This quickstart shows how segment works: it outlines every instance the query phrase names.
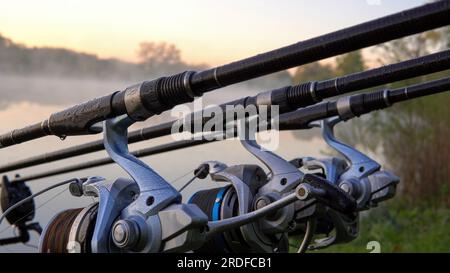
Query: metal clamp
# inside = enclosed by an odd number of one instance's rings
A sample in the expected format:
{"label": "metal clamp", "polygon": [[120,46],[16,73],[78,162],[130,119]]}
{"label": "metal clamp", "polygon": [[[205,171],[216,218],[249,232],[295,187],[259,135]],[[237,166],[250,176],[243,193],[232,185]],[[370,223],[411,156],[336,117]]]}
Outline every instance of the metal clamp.
{"label": "metal clamp", "polygon": [[351,107],[351,103],[350,98],[352,98],[348,96],[346,97],[342,97],[337,100],[336,104],[340,119],[345,121],[355,117],[355,115],[352,111]]}

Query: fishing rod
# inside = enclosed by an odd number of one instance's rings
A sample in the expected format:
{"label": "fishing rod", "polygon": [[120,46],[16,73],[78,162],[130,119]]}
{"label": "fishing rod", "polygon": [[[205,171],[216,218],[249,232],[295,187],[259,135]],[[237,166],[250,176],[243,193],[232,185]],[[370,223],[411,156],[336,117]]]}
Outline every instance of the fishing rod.
{"label": "fishing rod", "polygon": [[[450,50],[444,51],[409,60],[335,78],[322,81],[303,83],[299,85],[291,86],[260,93],[252,97],[246,97],[222,104],[219,107],[225,112],[227,105],[241,105],[246,106],[254,104],[256,106],[261,105],[280,105],[279,112],[281,113],[288,112],[309,104],[315,103],[327,98],[334,96],[381,85],[450,69]],[[0,172],[5,172],[33,166],[67,158],[99,151],[104,149],[103,140],[98,140],[91,142],[74,146],[57,151],[47,153],[31,157],[18,161],[5,164],[0,166]],[[173,125],[184,120],[172,121],[130,132],[128,136],[128,142],[133,143],[154,138],[170,135],[172,132]],[[190,123],[195,125],[197,116],[203,119],[204,115],[201,113],[193,113],[184,119],[193,119]],[[314,86],[315,99],[311,101],[310,92],[298,92],[298,90],[310,90],[310,86]],[[210,118],[205,118],[204,123]]]}
{"label": "fishing rod", "polygon": [[[321,120],[322,135],[328,145],[344,156],[345,160],[337,157],[318,159],[304,157],[292,163],[269,151],[262,149],[255,140],[249,138],[254,132],[242,135],[241,145],[270,169],[267,175],[260,166],[243,164],[231,166],[215,161],[206,161],[197,168],[193,177],[179,190],[178,194],[196,178],[203,179],[210,177],[213,182],[226,182],[225,186],[195,192],[186,203],[175,202],[153,214],[146,218],[141,216],[164,192],[152,190],[137,182],[155,183],[155,177],[149,177],[142,171],[149,170],[143,162],[136,159],[125,149],[127,141],[122,122],[129,122],[126,117],[105,121],[105,145],[110,157],[133,176],[133,180],[119,179],[111,182],[97,176],[85,182],[72,182],[69,188],[73,196],[96,196],[100,201],[84,208],[64,210],[51,220],[41,235],[39,250],[43,252],[180,252],[191,251],[205,253],[288,252],[290,234],[303,234],[303,239],[297,252],[302,253],[309,249],[318,249],[354,240],[359,234],[359,213],[393,197],[400,179],[389,171],[383,170],[379,164],[354,148],[341,142],[334,137],[333,127],[340,122],[368,112],[388,107],[398,102],[446,91],[450,89],[450,77],[438,80],[391,90],[383,90],[341,98],[334,102],[323,103],[322,112],[321,118],[333,115],[339,115]],[[317,112],[310,111],[308,115],[317,116]],[[317,235],[321,235],[321,239],[313,239]],[[139,215],[133,212],[140,208]]]}
{"label": "fishing rod", "polygon": [[41,122],[8,132],[0,136],[0,147],[3,148],[50,135],[54,135],[63,138],[70,136],[100,133],[101,129],[98,123],[107,119],[127,114],[134,121],[140,121],[170,109],[177,105],[191,101],[207,92],[229,85],[308,63],[334,56],[409,35],[444,26],[450,24],[450,1],[439,1],[354,26],[261,54],[225,65],[199,72],[189,71],[171,76],[143,82],[105,96],[82,103],[53,114],[47,119]]}
{"label": "fishing rod", "polygon": [[[345,121],[374,111],[390,107],[397,103],[444,92],[450,91],[450,78],[445,78],[400,88],[390,90],[386,89],[348,96],[342,97],[336,100],[320,103],[291,112],[280,115],[278,121],[277,127],[279,131],[292,130],[309,129],[312,122],[336,116]],[[232,138],[237,136],[237,131],[234,129],[232,133],[222,132],[205,132],[205,135],[200,139],[191,139],[176,141],[153,147],[145,148],[130,153],[137,157],[143,157],[190,147],[223,140],[214,136],[224,136],[224,139]],[[42,172],[30,175],[17,177],[11,182],[17,182],[30,181],[52,176],[95,167],[106,165],[114,162],[110,157],[95,160],[72,165]],[[150,135],[153,130],[160,131],[160,125],[146,128]],[[271,129],[270,123],[265,129]]]}
{"label": "fishing rod", "polygon": [[[354,149],[339,142],[333,136],[332,129],[338,120],[324,120],[321,124],[324,140],[348,159],[345,163],[334,157],[326,161],[302,159],[298,166],[263,148],[252,137],[257,131],[246,131],[241,142],[244,148],[270,169],[267,175],[259,165],[242,165],[228,166],[219,162],[207,161],[194,172],[195,178],[203,179],[208,177],[217,182],[225,182],[226,186],[204,191],[197,191],[186,204],[182,202],[181,192],[188,184],[177,190],[149,166],[138,159],[128,149],[128,129],[132,124],[186,102],[216,88],[309,62],[384,41],[423,31],[432,26],[449,24],[450,1],[442,1],[400,13],[326,35],[227,65],[201,72],[187,72],[146,82],[56,113],[42,123],[14,131],[0,138],[0,142],[4,147],[48,135],[64,136],[102,132],[104,146],[110,158],[128,173],[131,179],[122,178],[107,180],[101,177],[75,178],[54,185],[9,206],[0,217],[0,222],[33,197],[57,187],[69,184],[70,193],[74,196],[96,197],[96,201],[87,207],[65,210],[54,216],[41,233],[39,252],[185,252],[189,251],[210,252],[214,250],[229,252],[286,252],[288,247],[288,233],[299,230],[305,237],[297,252],[304,252],[310,243],[317,248],[351,240],[358,236],[358,213],[394,196],[398,177],[381,169],[380,165],[369,159]],[[390,97],[387,91],[377,95],[364,96],[337,103],[335,111],[345,119],[363,112],[360,108],[382,108],[382,100],[385,104],[400,101],[403,96],[416,95],[424,86],[411,86],[413,92],[403,90],[403,95],[394,89]],[[285,99],[290,94],[299,100],[296,108],[316,103],[315,84],[309,83],[301,88],[267,94],[257,99],[270,105],[274,96],[282,94]],[[426,87],[437,92],[449,83],[431,83]],[[311,239],[316,234],[333,234],[318,242]],[[244,127],[250,128],[250,120],[244,118]],[[309,93],[307,102],[303,102],[305,92]]]}

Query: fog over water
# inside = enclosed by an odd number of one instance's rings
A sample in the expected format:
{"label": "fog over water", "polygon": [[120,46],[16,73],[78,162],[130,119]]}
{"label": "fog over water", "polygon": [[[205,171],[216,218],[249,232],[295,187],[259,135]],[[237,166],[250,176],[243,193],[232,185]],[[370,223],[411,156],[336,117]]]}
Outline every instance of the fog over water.
{"label": "fog over water", "polygon": [[[124,88],[131,83],[118,80],[75,79],[44,77],[32,77],[4,75],[0,75],[0,133],[46,119],[52,113],[74,104]],[[189,172],[191,173],[172,183],[176,188],[180,188],[186,181],[192,177],[192,170],[199,166],[202,162],[209,160],[217,160],[230,165],[246,163],[251,164],[261,164],[247,152],[236,139],[218,142],[143,158],[142,160],[157,171],[160,175],[170,182]],[[53,136],[48,137],[0,150],[0,164],[17,160],[101,138],[101,135],[69,137],[63,141]],[[289,132],[281,132],[280,137],[280,144],[276,152],[281,156],[289,160],[301,156],[323,156],[322,152],[326,147],[320,138],[312,137],[310,131],[305,139],[300,139]],[[126,173],[114,164],[32,181],[28,184],[34,193],[50,185],[73,177],[102,176],[108,179],[114,179],[118,177],[127,177]],[[66,191],[37,210],[35,219],[44,227],[52,216],[64,209],[82,207],[94,201],[90,198],[81,198],[73,197]],[[205,106],[212,103],[217,104],[245,96],[252,95],[265,90],[256,88],[251,89],[243,85],[236,85],[205,95],[203,102]],[[106,152],[102,151],[96,153],[20,170],[16,173],[23,175],[30,174],[106,156]],[[212,182],[207,179],[196,181],[182,193],[185,201],[194,192],[200,189],[217,186]],[[153,146],[171,141],[171,136],[153,140],[130,145],[131,151],[141,148]],[[153,117],[146,121],[132,126],[135,128],[157,124],[163,121],[171,120],[170,112],[161,116]],[[35,252],[33,248],[19,244],[0,247],[0,252]],[[39,206],[60,192],[64,188],[60,188],[36,198],[36,206]],[[5,221],[0,228],[0,238],[8,237],[13,235],[13,228],[9,228]],[[38,245],[38,236],[33,232],[30,244]],[[273,83],[274,88],[290,83]],[[12,177],[16,172],[6,173]]]}

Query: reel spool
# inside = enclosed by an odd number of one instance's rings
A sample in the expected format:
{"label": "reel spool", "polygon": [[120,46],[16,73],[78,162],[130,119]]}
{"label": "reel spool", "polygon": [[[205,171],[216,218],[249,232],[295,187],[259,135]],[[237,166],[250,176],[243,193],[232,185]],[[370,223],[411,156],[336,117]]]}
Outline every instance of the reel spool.
{"label": "reel spool", "polygon": [[[192,195],[188,202],[188,203],[197,205],[208,217],[208,220],[213,221],[217,221],[224,218],[224,214],[233,216],[233,214],[237,214],[237,207],[238,205],[236,196],[232,197],[233,188],[230,184],[229,186],[199,191]],[[238,230],[232,230],[215,236],[210,240],[204,243],[202,247],[194,251],[200,253],[232,253],[236,251],[241,252],[245,249],[247,244],[239,234]],[[241,248],[244,248],[240,251],[232,247],[236,245],[236,242],[242,243]],[[233,238],[237,241],[233,241],[232,238]]]}
{"label": "reel spool", "polygon": [[[229,185],[222,187],[199,191],[192,195],[188,202],[188,203],[197,205],[208,217],[209,221],[217,221],[233,217],[239,214],[238,210],[239,206],[237,195],[233,186]],[[222,233],[215,236],[210,240],[206,242],[198,249],[193,251],[199,253],[249,253],[254,252],[254,249],[248,244],[244,238],[240,228],[236,228]],[[277,245],[279,253],[287,251],[287,242],[274,239],[272,244]],[[285,242],[286,247],[283,247]]]}
{"label": "reel spool", "polygon": [[39,247],[39,252],[50,253],[91,253],[91,243],[96,221],[98,207],[98,203],[95,203],[85,208],[69,209],[61,212],[51,219],[41,236]]}

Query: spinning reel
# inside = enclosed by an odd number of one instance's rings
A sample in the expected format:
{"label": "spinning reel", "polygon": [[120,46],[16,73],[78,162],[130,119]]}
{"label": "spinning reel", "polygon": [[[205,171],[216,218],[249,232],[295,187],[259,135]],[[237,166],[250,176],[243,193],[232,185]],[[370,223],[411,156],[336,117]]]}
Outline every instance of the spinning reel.
{"label": "spinning reel", "polygon": [[[334,135],[334,126],[344,120],[341,116],[337,116],[317,122],[312,122],[309,127],[320,127],[322,130],[322,136],[326,143],[346,159],[335,157],[320,159],[307,157],[295,159],[290,162],[305,172],[320,173],[332,183],[354,198],[357,204],[357,211],[367,210],[378,205],[381,202],[394,197],[399,178],[393,174],[387,171],[381,170],[381,166],[375,161],[356,149],[348,145],[337,140]],[[355,239],[358,235],[359,229],[358,220],[358,214],[356,213],[354,218],[349,218],[327,207],[326,212],[318,220],[320,226],[329,226],[323,230],[317,233],[328,234],[333,231],[333,235],[317,240],[314,244],[310,245],[309,249],[318,249],[323,248],[340,243],[346,243]]]}
{"label": "spinning reel", "polygon": [[389,172],[380,170],[380,165],[357,150],[337,140],[334,136],[333,127],[342,120],[338,116],[310,125],[322,128],[323,137],[327,144],[344,156],[345,160],[337,157],[317,159],[307,157],[286,161],[271,152],[263,150],[253,141],[246,139],[241,141],[244,147],[266,165],[269,169],[268,177],[259,166],[241,165],[229,167],[219,162],[205,162],[212,180],[218,182],[229,182],[231,185],[198,192],[192,196],[189,202],[197,205],[208,215],[210,220],[217,221],[258,209],[280,198],[284,194],[293,190],[292,185],[297,185],[301,179],[302,173],[320,175],[333,185],[338,187],[356,200],[357,208],[354,213],[343,213],[332,208],[332,204],[323,197],[321,185],[317,187],[302,183],[299,189],[306,196],[251,225],[219,235],[206,246],[197,251],[202,252],[250,252],[256,249],[260,252],[283,252],[288,250],[288,235],[301,234],[305,237],[298,252],[305,251],[314,234],[334,234],[318,240],[309,246],[309,249],[320,249],[334,244],[349,242],[357,237],[359,228],[358,223],[359,219],[357,211],[365,210],[393,197],[399,178]]}
{"label": "spinning reel", "polygon": [[[150,167],[135,157],[199,144],[187,141],[168,144],[152,151],[129,152],[128,143],[170,135],[173,126],[179,120],[132,132],[128,137],[128,129],[135,121],[142,121],[185,103],[190,102],[206,93],[229,85],[421,32],[448,25],[450,6],[449,1],[441,1],[368,22],[225,65],[201,71],[188,71],[139,83],[122,90],[82,103],[52,114],[43,121],[0,135],[0,149],[51,135],[62,138],[103,132],[103,140],[85,144],[0,166],[0,171],[5,172],[106,149],[110,158],[73,166],[15,179],[13,184],[4,177],[1,201],[3,212],[0,222],[5,218],[19,229],[20,235],[14,238],[3,239],[0,243],[28,242],[30,230],[42,231],[37,223],[30,223],[35,215],[33,197],[55,187],[68,184],[72,196],[92,196],[98,201],[86,207],[62,211],[51,220],[40,237],[39,250],[43,252],[144,252],[263,252],[268,253],[289,251],[289,235],[304,235],[298,253],[351,241],[358,235],[359,212],[370,208],[394,196],[399,178],[389,172],[382,170],[379,164],[365,155],[335,138],[333,128],[339,122],[390,106],[395,103],[450,90],[450,77],[396,89],[357,94],[321,103],[324,99],[449,69],[450,63],[450,50],[390,65],[319,82],[312,81],[276,89],[223,104],[218,108],[225,111],[228,105],[243,107],[253,106],[259,111],[262,106],[278,105],[283,119],[283,130],[302,129],[320,126],[325,142],[343,156],[321,159],[305,157],[288,161],[260,147],[245,119],[246,134],[242,136],[241,145],[270,169],[268,174],[259,166],[245,165],[228,166],[217,161],[206,161],[194,173],[195,177],[225,183],[225,186],[196,192],[187,203],[183,203],[181,194]],[[111,163],[111,159],[129,174],[130,179],[107,180],[101,177],[66,180],[33,195],[24,182],[67,172]],[[100,130],[99,122],[104,122]]]}
{"label": "spinning reel", "polygon": [[[74,196],[92,196],[98,198],[98,204],[82,209],[74,209],[62,212],[51,221],[41,236],[40,251],[45,252],[164,252],[208,251],[208,243],[216,250],[234,252],[282,252],[288,250],[288,231],[292,228],[294,215],[305,208],[309,208],[311,201],[299,200],[316,196],[341,212],[352,214],[356,206],[353,198],[324,179],[310,174],[304,174],[294,166],[272,153],[265,151],[253,140],[246,139],[241,142],[245,148],[260,159],[272,171],[269,178],[260,167],[252,165],[228,166],[217,162],[209,162],[202,165],[195,174],[201,178],[208,174],[214,180],[227,182],[231,185],[209,191],[200,191],[193,196],[187,204],[181,203],[181,195],[149,167],[128,152],[127,143],[127,128],[133,123],[128,117],[121,117],[104,122],[104,144],[111,158],[129,173],[133,180],[121,179],[110,181],[97,177],[72,182],[69,188]],[[296,201],[307,204],[296,210],[294,205]],[[304,184],[310,185],[305,192]]]}
{"label": "spinning reel", "polygon": [[[304,240],[298,252],[305,252],[315,233],[329,233],[334,229],[336,235],[321,240],[312,245],[311,250],[354,239],[358,232],[358,211],[391,197],[395,191],[396,177],[387,175],[391,180],[383,180],[382,173],[374,173],[381,168],[373,160],[354,160],[359,152],[335,140],[332,131],[337,119],[322,121],[324,139],[345,156],[349,163],[337,158],[319,160],[304,158],[292,162],[302,162],[301,167],[285,160],[273,153],[262,149],[253,138],[254,132],[248,134],[240,141],[244,148],[259,159],[270,170],[268,175],[258,165],[243,165],[229,166],[216,161],[209,161],[202,164],[194,173],[197,178],[204,179],[209,176],[213,181],[228,183],[224,186],[196,192],[186,204],[181,203],[180,193],[173,188],[149,167],[127,152],[127,127],[133,123],[129,118],[123,117],[106,121],[104,127],[104,142],[110,157],[129,173],[133,180],[123,179],[108,181],[100,177],[93,177],[71,183],[69,188],[73,196],[92,196],[98,198],[98,202],[84,208],[63,211],[51,220],[42,235],[39,249],[43,252],[183,252],[190,251],[211,253],[218,252],[240,253],[257,252],[287,252],[289,248],[289,234],[304,233]],[[365,172],[354,173],[354,168],[361,169],[361,163],[368,167]],[[352,151],[349,155],[335,143],[339,143]],[[159,185],[150,187],[149,182]],[[318,176],[317,169],[323,170]]]}

